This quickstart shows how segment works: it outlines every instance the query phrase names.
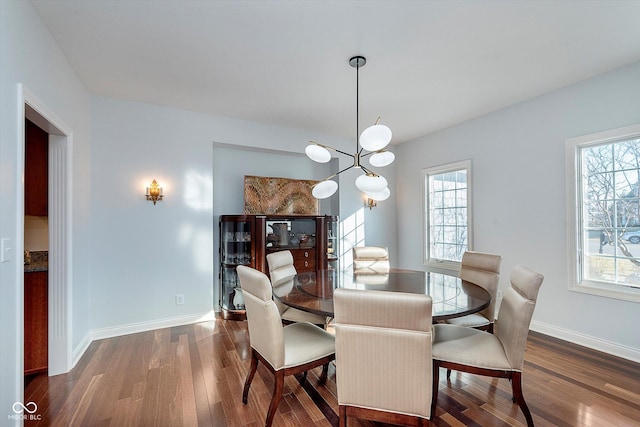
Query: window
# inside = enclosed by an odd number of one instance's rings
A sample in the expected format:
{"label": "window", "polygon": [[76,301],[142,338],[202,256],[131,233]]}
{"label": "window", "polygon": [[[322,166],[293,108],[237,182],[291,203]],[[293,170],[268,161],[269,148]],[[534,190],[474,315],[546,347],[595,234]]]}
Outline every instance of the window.
{"label": "window", "polygon": [[458,269],[463,254],[471,245],[471,179],[471,161],[464,161],[422,170],[424,190],[424,260],[425,264],[446,269]]}
{"label": "window", "polygon": [[340,255],[340,262],[344,269],[349,269],[353,266],[352,246],[365,246],[365,231],[364,208],[360,208],[360,209],[345,219],[340,224],[341,232],[340,234],[342,237],[340,245],[341,254]]}
{"label": "window", "polygon": [[571,290],[604,296],[640,302],[640,126],[633,126],[567,140],[567,159],[568,205],[570,277],[569,286]]}

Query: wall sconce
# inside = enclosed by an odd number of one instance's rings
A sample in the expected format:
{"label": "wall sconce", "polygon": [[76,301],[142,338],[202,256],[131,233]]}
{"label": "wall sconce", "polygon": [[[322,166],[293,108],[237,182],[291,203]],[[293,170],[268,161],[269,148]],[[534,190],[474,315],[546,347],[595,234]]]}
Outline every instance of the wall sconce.
{"label": "wall sconce", "polygon": [[161,201],[163,198],[163,191],[162,187],[160,187],[155,179],[154,179],[150,186],[146,188],[146,200],[151,201],[153,201],[154,206],[155,205],[157,201]]}
{"label": "wall sconce", "polygon": [[377,201],[371,198],[367,198],[365,204],[365,206],[369,208],[371,210],[372,208],[377,206]]}

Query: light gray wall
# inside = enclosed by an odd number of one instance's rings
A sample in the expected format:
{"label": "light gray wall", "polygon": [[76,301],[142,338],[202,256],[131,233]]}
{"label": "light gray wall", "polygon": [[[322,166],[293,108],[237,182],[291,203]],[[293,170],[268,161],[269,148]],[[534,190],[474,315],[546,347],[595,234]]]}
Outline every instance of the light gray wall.
{"label": "light gray wall", "polygon": [[[93,117],[92,140],[92,233],[91,263],[92,267],[92,332],[94,337],[107,336],[147,327],[159,326],[168,321],[193,320],[210,312],[218,298],[217,279],[218,217],[222,214],[238,214],[243,212],[243,175],[273,176],[306,179],[322,179],[330,174],[330,166],[314,164],[303,154],[310,132],[262,125],[168,108],[99,97],[94,97],[92,105]],[[362,197],[353,184],[353,176],[340,176],[340,194],[321,202],[321,213],[348,215],[355,209],[362,209]],[[155,178],[164,188],[165,199],[155,206],[143,199],[145,188]],[[375,221],[371,220],[373,228],[367,233],[372,239],[395,239],[390,227],[381,227],[384,233],[378,233]],[[324,135],[312,136],[340,148],[352,142]],[[183,293],[185,305],[176,306],[174,297]],[[384,219],[385,209],[373,212]],[[394,214],[393,206],[387,203],[386,210]],[[344,165],[331,165],[334,170]]]}
{"label": "light gray wall", "polygon": [[[333,170],[345,167],[344,159],[336,159],[337,165],[317,165],[302,154],[310,136],[308,131],[280,128],[162,107],[94,96],[92,104],[93,119],[92,134],[92,232],[91,264],[92,268],[92,338],[108,336],[180,321],[192,321],[210,313],[218,299],[218,219],[220,214],[238,214],[243,212],[243,175],[273,176],[306,179],[324,179]],[[340,176],[340,194],[321,202],[321,214],[347,215],[363,207],[363,197],[353,184],[354,176],[349,173]],[[378,225],[392,223],[396,208],[387,201],[384,206],[366,214],[367,243],[379,241],[394,248],[395,228]],[[154,206],[143,198],[145,188],[154,178],[164,189],[165,199]],[[312,137],[340,148],[353,142],[324,135]],[[184,305],[175,306],[176,294],[184,295]]]}
{"label": "light gray wall", "polygon": [[474,250],[496,253],[503,255],[501,289],[507,289],[510,270],[517,264],[526,264],[545,275],[532,328],[573,341],[640,360],[640,335],[633,327],[621,326],[640,324],[640,311],[636,303],[576,293],[568,291],[567,215],[565,187],[565,140],[571,137],[640,123],[640,62],[610,73],[591,79],[402,145],[397,150],[398,164],[403,166],[397,170],[398,197],[399,251],[401,267],[420,268],[423,251],[421,233],[422,216],[421,169],[464,159],[472,159],[474,230]]}
{"label": "light gray wall", "polygon": [[22,323],[23,273],[22,246],[23,222],[23,133],[24,114],[20,105],[18,83],[22,85],[72,130],[73,138],[71,169],[73,174],[72,193],[72,211],[73,221],[69,244],[72,250],[73,268],[71,275],[71,305],[67,317],[71,323],[69,339],[75,348],[90,329],[89,230],[90,108],[89,95],[30,3],[25,1],[0,1],[0,237],[9,239],[12,251],[10,261],[0,263],[0,341],[3,350],[0,354],[0,416],[5,426],[11,423],[6,417],[12,413],[11,407],[15,401],[22,401],[23,387],[23,332]]}

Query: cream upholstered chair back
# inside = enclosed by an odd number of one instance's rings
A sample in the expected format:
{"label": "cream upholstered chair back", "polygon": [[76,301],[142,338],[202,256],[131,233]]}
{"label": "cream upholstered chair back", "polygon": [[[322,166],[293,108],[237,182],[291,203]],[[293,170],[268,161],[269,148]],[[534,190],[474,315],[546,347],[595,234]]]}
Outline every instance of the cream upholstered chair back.
{"label": "cream upholstered chair back", "polygon": [[319,326],[324,325],[327,320],[325,316],[307,312],[288,306],[279,301],[278,298],[290,292],[294,285],[294,278],[297,273],[294,263],[293,256],[290,251],[286,250],[271,253],[266,256],[271,280],[273,293],[276,297],[274,301],[281,316],[282,321],[286,323],[297,322],[309,322]]}
{"label": "cream upholstered chair back", "polygon": [[238,266],[236,271],[242,288],[245,304],[251,346],[277,370],[283,367],[285,358],[284,349],[284,337],[280,314],[272,298],[272,288],[268,277],[262,272],[246,266]]}
{"label": "cream upholstered chair back", "polygon": [[387,272],[390,268],[389,256],[387,247],[369,246],[362,247],[352,247],[354,273],[364,274],[362,273],[372,273]]}
{"label": "cream upholstered chair back", "polygon": [[431,411],[430,405],[432,393],[432,300],[430,296],[417,294],[339,288],[334,291],[334,317],[336,340],[336,380],[339,406],[365,408],[430,419]]}
{"label": "cream upholstered chair back", "polygon": [[510,277],[511,287],[504,293],[495,327],[494,333],[501,342],[513,370],[522,371],[527,338],[530,324],[536,303],[538,293],[544,277],[540,274],[523,265],[517,265],[513,270]]}
{"label": "cream upholstered chair back", "polygon": [[[286,289],[285,293],[292,288],[294,277],[297,273],[296,268],[295,270],[293,257],[290,251],[279,251],[277,252],[269,253],[266,257],[272,286],[275,288],[281,288]],[[274,300],[280,314],[282,315],[287,310],[287,306],[276,300]]]}
{"label": "cream upholstered chair back", "polygon": [[288,251],[280,251],[267,254],[266,258],[267,260],[271,282],[273,286],[278,286],[284,282],[292,280],[297,273],[294,264],[293,256],[291,252],[287,250]]}
{"label": "cream upholstered chair back", "polygon": [[496,306],[495,304],[500,274],[500,268],[502,256],[472,251],[466,251],[463,255],[459,277],[463,280],[476,284],[484,288],[491,295],[491,301],[489,306],[479,313],[490,322],[494,322]]}

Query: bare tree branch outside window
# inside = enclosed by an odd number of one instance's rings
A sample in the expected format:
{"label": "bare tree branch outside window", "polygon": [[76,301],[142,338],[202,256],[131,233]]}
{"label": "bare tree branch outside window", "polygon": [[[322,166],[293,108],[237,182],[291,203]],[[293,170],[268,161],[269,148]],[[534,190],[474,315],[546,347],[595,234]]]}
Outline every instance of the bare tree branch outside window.
{"label": "bare tree branch outside window", "polygon": [[624,283],[630,286],[640,287],[640,233],[640,138],[584,147],[581,150],[582,175],[581,179],[582,197],[582,219],[583,275],[586,279],[617,283]]}

